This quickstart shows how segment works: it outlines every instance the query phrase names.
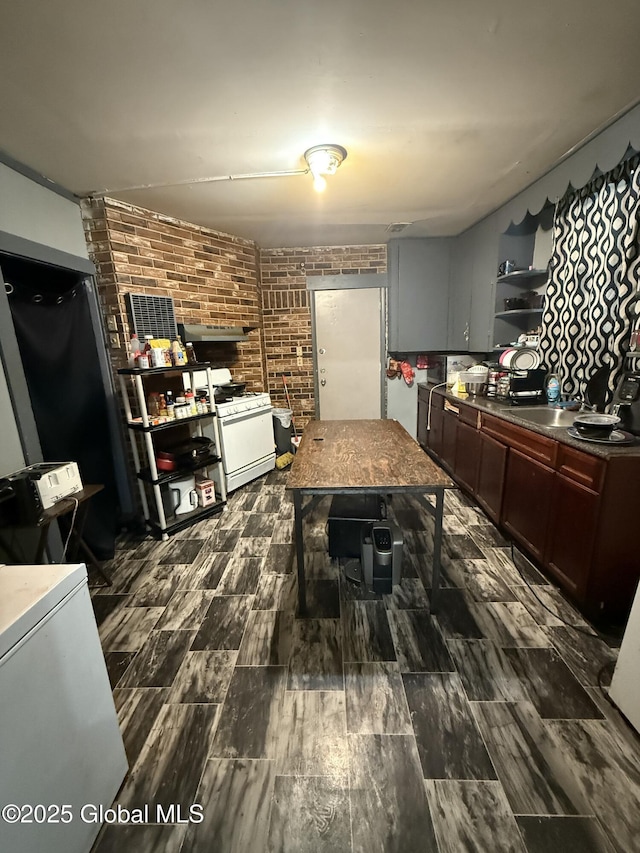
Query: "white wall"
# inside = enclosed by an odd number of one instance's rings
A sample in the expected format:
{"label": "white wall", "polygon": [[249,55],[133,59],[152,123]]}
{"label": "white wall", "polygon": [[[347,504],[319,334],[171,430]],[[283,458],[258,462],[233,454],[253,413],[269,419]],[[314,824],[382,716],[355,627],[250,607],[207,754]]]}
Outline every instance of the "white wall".
{"label": "white wall", "polygon": [[79,206],[70,200],[24,176],[0,162],[0,231],[87,259],[88,254]]}

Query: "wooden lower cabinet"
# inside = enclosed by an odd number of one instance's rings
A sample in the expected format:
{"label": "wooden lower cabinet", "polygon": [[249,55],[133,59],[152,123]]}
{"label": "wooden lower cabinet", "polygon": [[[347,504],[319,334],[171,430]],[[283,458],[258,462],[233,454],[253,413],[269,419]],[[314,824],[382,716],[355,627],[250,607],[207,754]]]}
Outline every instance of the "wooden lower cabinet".
{"label": "wooden lower cabinet", "polygon": [[429,446],[428,424],[429,412],[428,414],[429,400],[429,392],[419,387],[417,399],[417,440],[424,450]]}
{"label": "wooden lower cabinet", "polygon": [[451,471],[455,470],[456,453],[457,443],[458,415],[450,411],[444,410],[443,413],[442,432],[441,457]]}
{"label": "wooden lower cabinet", "polygon": [[457,423],[456,440],[455,463],[454,473],[462,485],[475,494],[477,490],[478,472],[480,457],[480,433],[473,427],[460,421]]}
{"label": "wooden lower cabinet", "polygon": [[506,470],[508,447],[480,431],[479,436],[479,459],[477,481],[475,493],[478,501],[490,518],[496,523],[500,523],[503,495],[503,489]]}
{"label": "wooden lower cabinet", "polygon": [[442,408],[443,394],[431,413],[430,451],[446,465],[460,485],[472,494],[491,519],[516,541],[591,619],[621,620],[627,616],[640,576],[640,550],[637,545],[638,509],[640,505],[640,453],[598,455],[520,426],[489,412],[481,412],[463,402],[454,404],[459,413]]}
{"label": "wooden lower cabinet", "polygon": [[428,432],[428,447],[437,457],[442,458],[443,433],[444,417],[443,408],[431,407],[430,428]]}
{"label": "wooden lower cabinet", "polygon": [[505,528],[540,561],[544,558],[547,533],[555,474],[553,470],[510,447],[507,463],[502,512],[502,522]]}
{"label": "wooden lower cabinet", "polygon": [[550,513],[545,558],[546,565],[560,583],[572,596],[580,601],[584,600],[596,535],[599,511],[600,498],[598,494],[562,475],[555,474],[553,496]]}

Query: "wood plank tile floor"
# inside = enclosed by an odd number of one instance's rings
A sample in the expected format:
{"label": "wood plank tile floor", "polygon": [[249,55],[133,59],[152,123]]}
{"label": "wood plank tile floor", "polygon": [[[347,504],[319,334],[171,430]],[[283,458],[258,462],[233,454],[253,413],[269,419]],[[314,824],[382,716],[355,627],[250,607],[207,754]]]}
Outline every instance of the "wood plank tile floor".
{"label": "wood plank tile floor", "polygon": [[[516,552],[516,568],[509,545],[474,504],[454,489],[445,501],[444,571],[441,613],[430,616],[431,520],[410,498],[394,497],[390,508],[404,532],[404,578],[391,595],[375,595],[353,585],[327,555],[327,498],[306,519],[309,618],[297,620],[292,502],[285,490],[286,472],[273,472],[232,494],[225,511],[163,543],[147,538],[122,538],[110,568],[114,586],[93,591],[93,601],[131,770],[115,802],[127,808],[151,805],[151,824],[104,826],[93,853],[291,853],[327,851],[334,853],[457,853],[640,852],[640,740],[598,688],[598,673],[606,685],[616,656],[615,643],[605,642],[545,578]],[[176,822],[158,821],[157,804]]]}

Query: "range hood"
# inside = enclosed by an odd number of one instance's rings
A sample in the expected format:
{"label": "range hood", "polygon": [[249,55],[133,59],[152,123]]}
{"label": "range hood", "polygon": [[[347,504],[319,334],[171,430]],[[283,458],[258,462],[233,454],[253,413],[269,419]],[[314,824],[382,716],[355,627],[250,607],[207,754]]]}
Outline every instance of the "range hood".
{"label": "range hood", "polygon": [[184,343],[189,342],[237,342],[249,340],[248,333],[252,331],[252,327],[221,327],[209,325],[187,324],[179,324],[177,325],[179,335]]}

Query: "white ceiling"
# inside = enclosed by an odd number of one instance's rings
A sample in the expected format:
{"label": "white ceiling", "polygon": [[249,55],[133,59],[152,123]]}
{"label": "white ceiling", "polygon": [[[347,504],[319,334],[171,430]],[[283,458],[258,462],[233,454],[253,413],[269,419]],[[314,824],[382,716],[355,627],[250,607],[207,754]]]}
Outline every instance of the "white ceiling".
{"label": "white ceiling", "polygon": [[[322,0],[107,0],[22,0],[4,4],[0,13],[0,150],[77,194],[108,190],[114,197],[188,221],[255,240],[262,247],[336,245],[386,242],[389,222],[412,222],[402,236],[456,235],[534,181],[573,149],[640,100],[639,0],[428,0]],[[349,155],[322,195],[313,192],[310,176],[279,177],[127,191],[118,188],[207,177],[304,168],[303,151],[324,141],[346,146]]]}

